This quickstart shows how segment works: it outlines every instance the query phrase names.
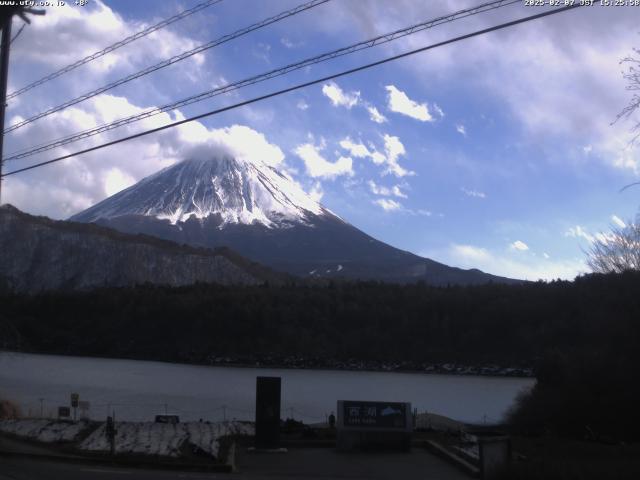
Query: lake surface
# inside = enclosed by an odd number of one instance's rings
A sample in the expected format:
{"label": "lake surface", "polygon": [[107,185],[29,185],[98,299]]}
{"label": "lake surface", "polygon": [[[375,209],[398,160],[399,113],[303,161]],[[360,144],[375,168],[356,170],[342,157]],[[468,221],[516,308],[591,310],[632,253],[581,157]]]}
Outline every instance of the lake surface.
{"label": "lake surface", "polygon": [[115,411],[118,420],[151,420],[155,414],[168,412],[180,415],[182,420],[254,419],[256,376],[282,376],[282,418],[290,417],[310,423],[325,421],[326,415],[335,410],[337,400],[409,401],[420,412],[428,411],[466,422],[494,422],[500,420],[519,392],[532,387],[536,380],[528,378],[491,377],[402,373],[193,366],[156,362],[0,352],[0,397],[12,400],[20,406],[24,414],[40,415],[41,409],[45,415],[54,415],[58,406],[69,405],[71,392],[79,393],[81,401],[90,401],[89,417],[95,419],[104,419],[109,411]]}

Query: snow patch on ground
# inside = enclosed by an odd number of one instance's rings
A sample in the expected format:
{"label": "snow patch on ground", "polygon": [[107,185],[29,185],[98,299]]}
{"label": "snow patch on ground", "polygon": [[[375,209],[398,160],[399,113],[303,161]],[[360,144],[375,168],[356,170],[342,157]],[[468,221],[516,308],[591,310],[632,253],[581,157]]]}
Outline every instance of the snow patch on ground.
{"label": "snow patch on ground", "polygon": [[77,440],[80,435],[89,425],[85,422],[69,422],[44,419],[15,419],[0,421],[0,432],[16,435],[30,439],[48,443],[59,442],[71,442]]}
{"label": "snow patch on ground", "polygon": [[[253,424],[238,422],[222,422],[214,423],[192,422],[173,424],[168,424],[148,422],[117,422],[115,426],[117,432],[115,438],[115,447],[116,453],[140,454],[176,457],[181,456],[182,449],[186,448],[196,452],[202,452],[217,458],[220,446],[219,442],[220,438],[230,435],[255,435]],[[78,448],[84,450],[102,452],[110,452],[110,447],[105,431],[104,423],[82,442]]]}

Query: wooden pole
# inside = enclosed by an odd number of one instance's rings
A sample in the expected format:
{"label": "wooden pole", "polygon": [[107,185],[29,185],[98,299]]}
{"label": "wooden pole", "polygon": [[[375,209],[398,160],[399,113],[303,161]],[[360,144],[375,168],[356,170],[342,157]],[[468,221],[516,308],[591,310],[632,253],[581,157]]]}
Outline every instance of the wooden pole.
{"label": "wooden pole", "polygon": [[12,15],[9,15],[2,26],[2,33],[0,51],[0,203],[1,205],[2,170],[4,158],[3,153],[4,130],[5,120],[6,98],[10,48],[11,38],[11,33]]}

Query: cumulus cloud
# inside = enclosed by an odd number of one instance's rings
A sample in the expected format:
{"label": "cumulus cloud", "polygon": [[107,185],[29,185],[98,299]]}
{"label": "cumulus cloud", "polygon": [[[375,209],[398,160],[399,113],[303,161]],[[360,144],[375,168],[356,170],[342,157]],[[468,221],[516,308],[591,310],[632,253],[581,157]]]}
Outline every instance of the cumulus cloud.
{"label": "cumulus cloud", "polygon": [[519,240],[517,240],[511,244],[509,248],[520,251],[525,251],[529,250],[529,248],[527,244]]}
{"label": "cumulus cloud", "polygon": [[462,124],[457,124],[456,127],[456,131],[462,135],[466,137],[467,135],[466,129],[464,125]]}
{"label": "cumulus cloud", "polygon": [[[29,41],[16,42],[12,47],[12,57],[21,59],[21,64],[35,63],[51,72],[76,61],[134,34],[150,25],[141,22],[124,19],[101,1],[97,0],[82,8],[77,8],[69,2],[59,6],[40,17],[29,26]],[[73,85],[72,93],[78,96],[78,84],[86,88],[100,82],[102,75],[118,72],[127,73],[148,66],[150,61],[160,61],[196,47],[198,43],[184,35],[178,34],[171,29],[160,29],[136,41],[135,48],[121,48],[88,63],[65,77],[75,79],[79,81],[58,82],[61,89],[69,84]],[[205,61],[203,54],[197,54],[182,62],[180,70],[184,77],[193,79],[198,77],[198,69]],[[33,80],[32,73],[23,69],[21,65],[17,65],[12,71],[12,77],[19,76],[18,83],[26,83]]]}
{"label": "cumulus cloud", "polygon": [[[216,144],[220,147],[228,148],[232,156],[248,161],[261,162],[273,167],[278,167],[283,163],[285,156],[279,146],[270,143],[266,138],[264,134],[246,126],[240,125],[231,125],[233,126],[217,129],[213,129],[208,131],[208,137]],[[200,142],[205,139],[207,135],[200,136]],[[198,137],[190,139],[193,141],[198,141]],[[194,122],[192,125],[202,126]]]}
{"label": "cumulus cloud", "polygon": [[125,189],[134,184],[137,181],[131,176],[119,169],[114,167],[106,173],[104,183],[104,187],[106,195],[109,196],[113,195],[124,189]]}
{"label": "cumulus cloud", "polygon": [[313,185],[311,189],[308,193],[308,194],[314,201],[319,202],[320,202],[324,195],[324,191],[322,187],[322,184],[318,181],[316,181]]}
{"label": "cumulus cloud", "polygon": [[406,151],[404,146],[398,137],[385,134],[384,137],[384,143],[386,155],[387,170],[383,173],[388,174],[392,174],[398,177],[410,176],[415,175],[415,172],[406,169],[401,166],[398,161],[400,156],[406,155]]}
{"label": "cumulus cloud", "polygon": [[387,187],[376,184],[373,180],[367,182],[371,192],[377,195],[386,196],[393,196],[405,199],[409,197],[401,190],[401,185],[394,185],[391,187]]}
{"label": "cumulus cloud", "polygon": [[412,100],[402,91],[393,85],[386,85],[386,89],[388,93],[388,107],[391,111],[402,114],[423,122],[432,121],[434,120],[432,116],[429,112],[428,105],[425,103],[420,104]]}
{"label": "cumulus cloud", "polygon": [[309,107],[309,106],[304,99],[301,99],[297,102],[296,107],[299,109],[303,111],[307,110]]}
{"label": "cumulus cloud", "polygon": [[360,91],[345,92],[334,82],[330,82],[322,86],[322,93],[329,98],[335,107],[342,106],[349,109],[358,104],[360,100]]}
{"label": "cumulus cloud", "polygon": [[355,143],[348,137],[339,142],[340,146],[356,158],[363,158],[368,157],[377,165],[386,165],[386,169],[383,171],[383,175],[391,174],[397,177],[402,177],[415,175],[415,172],[406,169],[399,164],[399,157],[406,155],[406,151],[404,146],[398,137],[386,134],[383,136],[384,146],[384,154],[376,150],[372,144],[368,147],[361,143]]}
{"label": "cumulus cloud", "polygon": [[355,143],[348,137],[347,137],[339,142],[339,144],[343,149],[348,150],[351,155],[357,158],[361,158],[370,157],[374,154],[362,143]]}
{"label": "cumulus cloud", "polygon": [[381,207],[383,210],[388,212],[393,211],[397,211],[402,209],[402,205],[398,202],[394,200],[385,198],[374,200],[374,203]]}
{"label": "cumulus cloud", "polygon": [[379,112],[377,108],[374,106],[368,106],[367,109],[370,115],[370,119],[374,122],[379,124],[383,123],[387,121],[387,118]]}
{"label": "cumulus cloud", "polygon": [[311,177],[332,179],[338,176],[347,175],[353,175],[352,159],[348,157],[340,157],[334,162],[329,161],[321,154],[322,146],[317,146],[311,143],[306,143],[296,147],[294,151],[299,158],[303,160],[307,172]]}

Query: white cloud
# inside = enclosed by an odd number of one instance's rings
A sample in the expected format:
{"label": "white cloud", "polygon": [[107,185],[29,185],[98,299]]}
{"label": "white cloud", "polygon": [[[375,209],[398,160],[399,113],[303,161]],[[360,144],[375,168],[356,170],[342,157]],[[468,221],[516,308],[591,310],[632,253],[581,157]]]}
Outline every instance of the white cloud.
{"label": "white cloud", "polygon": [[435,111],[440,117],[441,119],[444,118],[445,114],[438,104],[435,104],[434,102],[433,107]]}
{"label": "white cloud", "polygon": [[318,181],[316,182],[315,182],[308,194],[314,201],[319,202],[320,202],[324,195],[324,191],[322,187],[322,184]]}
{"label": "white cloud", "polygon": [[401,177],[415,175],[415,172],[410,171],[400,166],[398,162],[399,157],[406,155],[405,147],[397,136],[391,136],[385,133],[384,137],[384,141],[386,156],[387,170],[383,173],[388,174],[392,174],[398,177]]}
{"label": "white cloud", "polygon": [[402,205],[398,202],[394,200],[390,199],[382,198],[374,201],[374,203],[380,206],[383,210],[388,212],[391,211],[397,211],[402,209]]}
{"label": "white cloud", "polygon": [[[276,145],[271,143],[266,139],[265,135],[249,127],[241,125],[233,125],[230,127],[203,131],[201,136],[190,137],[194,143],[201,143],[207,137],[214,142],[218,146],[228,148],[233,156],[248,161],[259,161],[273,167],[277,167],[281,165],[284,160],[285,156],[281,149]],[[206,128],[197,122],[193,122],[185,125],[192,125],[194,130],[197,129]]]}
{"label": "white cloud", "polygon": [[[577,162],[603,162],[613,167],[640,174],[640,155],[627,147],[632,135],[628,130],[637,119],[623,120],[611,126],[617,114],[632,98],[620,73],[619,60],[632,54],[631,46],[638,44],[637,19],[624,9],[602,9],[596,17],[587,9],[576,9],[570,15],[570,22],[561,15],[550,17],[537,23],[531,22],[514,29],[506,29],[429,52],[428,61],[401,62],[398,68],[420,80],[434,79],[434,83],[446,82],[456,87],[486,92],[486,101],[507,107],[510,111],[507,115],[523,129],[525,141],[547,145],[557,141],[572,149],[591,144],[592,152],[570,159]],[[409,0],[397,0],[393,2],[349,2],[349,7],[358,20],[357,24],[365,35],[400,28],[406,18],[424,18],[433,14],[436,7],[444,13],[456,2],[417,2]],[[507,9],[500,9],[489,17],[477,16],[450,24],[443,30],[431,29],[424,33],[408,36],[386,47],[388,53],[412,49],[510,19],[511,15]],[[561,154],[547,161],[567,161],[568,155]],[[519,6],[520,13],[525,13],[526,7]],[[565,41],[571,37],[571,46]],[[351,24],[342,27],[349,30]]]}
{"label": "white cloud", "polygon": [[381,165],[385,164],[386,168],[383,172],[384,175],[391,174],[400,177],[415,175],[415,172],[403,168],[399,163],[399,157],[407,154],[404,146],[398,137],[386,134],[383,136],[384,146],[384,154],[378,152],[372,144],[368,147],[361,143],[355,143],[348,136],[339,142],[340,146],[356,158],[369,158],[377,165]]}
{"label": "white cloud", "polygon": [[611,219],[615,225],[616,226],[620,228],[626,228],[626,224],[624,221],[614,214],[615,215],[612,215]]}
{"label": "white cloud", "polygon": [[565,237],[582,238],[586,240],[590,243],[600,242],[605,243],[613,240],[614,238],[613,234],[600,232],[593,234],[589,233],[585,228],[580,226],[579,224],[574,227],[570,227],[564,234]]}
{"label": "white cloud", "polygon": [[527,244],[519,240],[517,240],[511,244],[509,248],[514,249],[520,251],[525,251],[529,250],[529,248]]}
{"label": "white cloud", "polygon": [[377,195],[388,196],[395,196],[399,198],[409,198],[401,189],[400,185],[395,185],[389,188],[390,187],[381,186],[377,184],[372,180],[368,181],[368,185],[372,193]]}
{"label": "white cloud", "polygon": [[[45,67],[50,72],[74,62],[136,33],[149,25],[124,19],[101,1],[95,1],[82,8],[74,7],[71,2],[56,7],[43,16],[39,16],[28,28],[30,36],[28,41],[16,42],[11,55],[21,59],[21,63],[34,62],[38,63],[40,68]],[[136,41],[135,48],[121,48],[88,63],[76,71],[66,75],[67,83],[71,83],[73,96],[83,93],[77,91],[78,85],[87,90],[102,78],[96,74],[112,74],[115,70],[126,74],[149,65],[149,62],[163,60],[198,46],[195,41],[170,29],[160,29]],[[201,53],[181,62],[181,72],[187,78],[197,76],[198,69],[206,59]],[[69,79],[75,77],[82,82],[70,82]],[[64,42],[64,48],[60,48],[61,37]],[[12,74],[20,73],[22,69],[18,68]],[[32,81],[32,77],[24,80]]]}
{"label": "white cloud", "polygon": [[484,262],[484,263],[488,262],[491,258],[491,254],[487,250],[483,248],[470,245],[461,245],[455,244],[450,247],[455,258],[456,257],[468,261],[479,263]]}
{"label": "white cloud", "polygon": [[104,184],[105,192],[108,197],[134,184],[136,181],[133,177],[123,172],[118,168],[113,168],[108,171],[105,177]]}
{"label": "white cloud", "polygon": [[394,185],[391,190],[394,196],[407,199],[408,197],[405,193],[401,191],[401,187],[398,185]]}
{"label": "white cloud", "polygon": [[411,99],[402,91],[398,89],[393,85],[386,85],[386,89],[388,93],[388,107],[391,111],[402,114],[421,121],[425,122],[434,120],[429,111],[426,103],[419,104]]}
{"label": "white cloud", "polygon": [[547,256],[543,259],[534,256],[513,258],[496,253],[481,247],[470,245],[451,244],[446,250],[437,252],[424,252],[423,255],[437,259],[445,263],[463,268],[477,268],[488,273],[513,278],[529,280],[553,280],[558,278],[565,279],[574,279],[577,275],[589,271],[583,259],[571,259],[552,261]]}
{"label": "white cloud", "polygon": [[292,49],[301,47],[304,43],[302,42],[294,42],[287,38],[288,37],[283,37],[280,39],[280,43],[284,46],[289,49]]}
{"label": "white cloud", "polygon": [[456,127],[456,131],[466,137],[467,135],[466,129],[464,125],[462,124],[457,124]]}
{"label": "white cloud", "polygon": [[550,259],[550,256],[545,252],[544,251],[543,256],[545,259]]}
{"label": "white cloud", "polygon": [[331,162],[324,158],[320,153],[322,146],[317,146],[311,143],[307,143],[298,146],[294,151],[305,163],[307,173],[312,177],[317,178],[326,178],[331,179],[343,175],[353,175],[352,163],[352,159],[348,157],[340,157],[335,162]]}
{"label": "white cloud", "polygon": [[351,155],[357,158],[361,158],[370,157],[373,155],[364,144],[360,143],[354,143],[348,136],[339,142],[339,143],[342,148],[349,151]]}
{"label": "white cloud", "polygon": [[387,121],[387,118],[378,111],[376,107],[372,106],[368,106],[367,109],[370,115],[370,119],[374,122],[379,124],[383,123]]}
{"label": "white cloud", "polygon": [[484,199],[486,198],[486,194],[484,192],[473,189],[468,189],[464,187],[460,188],[464,194],[470,197],[472,197]]}
{"label": "white cloud", "polygon": [[301,99],[297,102],[296,107],[299,109],[303,111],[307,110],[309,107],[309,106],[304,99]]}
{"label": "white cloud", "polygon": [[592,244],[595,240],[594,236],[587,232],[584,228],[579,225],[574,226],[576,227],[570,227],[564,234],[565,237],[582,238],[586,240]]}
{"label": "white cloud", "polygon": [[348,109],[350,109],[359,103],[360,99],[360,92],[356,91],[348,92],[344,92],[335,82],[331,82],[322,86],[322,93],[329,98],[334,106],[343,106]]}

